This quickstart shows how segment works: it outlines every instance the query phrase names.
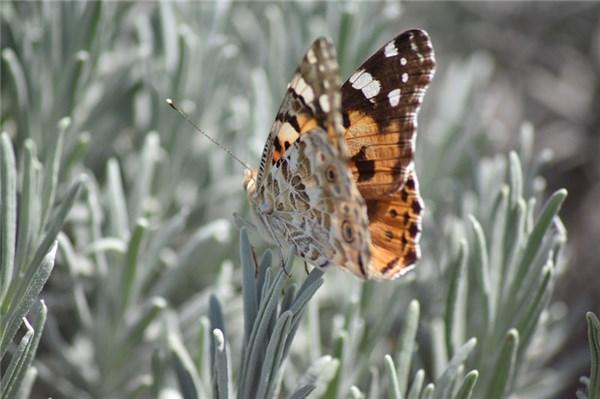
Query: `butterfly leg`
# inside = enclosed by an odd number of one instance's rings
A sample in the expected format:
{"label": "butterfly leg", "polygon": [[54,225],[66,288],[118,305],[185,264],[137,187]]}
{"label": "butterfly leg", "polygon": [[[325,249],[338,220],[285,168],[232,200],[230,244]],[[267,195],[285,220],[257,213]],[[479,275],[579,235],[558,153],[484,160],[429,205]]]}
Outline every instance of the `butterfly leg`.
{"label": "butterfly leg", "polygon": [[303,264],[304,262],[304,269],[307,275],[309,275],[309,272],[307,263],[304,259]]}
{"label": "butterfly leg", "polygon": [[[291,276],[286,267],[287,260],[284,254],[283,249],[283,248],[279,242],[277,242],[280,255],[281,265],[281,267],[288,278],[292,277]],[[290,254],[290,256],[293,256],[293,254]]]}
{"label": "butterfly leg", "polygon": [[[292,277],[291,276],[291,275],[287,270],[285,266],[286,260],[286,258],[283,251],[283,244],[280,242],[278,237],[273,230],[271,225],[269,223],[265,223],[265,225],[269,231],[269,232],[274,240],[279,250],[281,262],[281,267],[288,278]],[[291,257],[294,254],[290,254]]]}

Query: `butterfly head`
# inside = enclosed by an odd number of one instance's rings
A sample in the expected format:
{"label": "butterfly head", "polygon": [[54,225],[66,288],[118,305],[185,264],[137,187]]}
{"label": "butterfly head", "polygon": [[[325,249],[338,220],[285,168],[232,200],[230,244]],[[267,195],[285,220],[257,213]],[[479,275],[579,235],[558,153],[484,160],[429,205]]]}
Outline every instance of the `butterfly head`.
{"label": "butterfly head", "polygon": [[273,212],[273,204],[271,196],[267,195],[261,195],[257,189],[257,175],[258,173],[256,169],[245,169],[243,184],[251,206],[252,215],[254,222],[253,227],[260,236],[268,242],[277,243],[265,218]]}
{"label": "butterfly head", "polygon": [[256,169],[246,169],[245,171],[243,183],[247,196],[251,204],[253,205],[252,208],[259,216],[263,216],[271,214],[273,210],[273,199],[271,195],[261,195],[257,189],[257,175],[258,173]]}

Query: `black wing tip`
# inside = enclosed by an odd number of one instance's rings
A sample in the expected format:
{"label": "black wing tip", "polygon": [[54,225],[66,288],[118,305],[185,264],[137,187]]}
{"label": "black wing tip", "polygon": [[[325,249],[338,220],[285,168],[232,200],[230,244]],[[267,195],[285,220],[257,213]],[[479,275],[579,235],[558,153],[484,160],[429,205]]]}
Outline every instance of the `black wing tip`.
{"label": "black wing tip", "polygon": [[417,28],[415,29],[411,29],[406,31],[402,33],[397,36],[399,38],[404,36],[408,36],[414,39],[415,38],[425,40],[430,40],[430,38],[429,34],[426,30]]}
{"label": "black wing tip", "polygon": [[436,66],[435,54],[432,41],[428,32],[422,29],[411,29],[398,35],[394,40],[397,47],[402,47],[402,43],[412,43],[417,47],[418,51],[424,58],[420,60],[421,64],[425,65],[433,72]]}
{"label": "black wing tip", "polygon": [[335,46],[331,38],[324,36],[320,36],[315,39],[307,50],[303,58],[303,62],[311,64],[319,62],[322,64],[323,60],[336,59],[336,55]]}
{"label": "black wing tip", "polygon": [[432,43],[430,36],[427,31],[420,29],[411,29],[400,34],[393,40],[397,43],[407,42],[411,43],[415,43],[420,49],[426,48],[433,52],[433,48]]}

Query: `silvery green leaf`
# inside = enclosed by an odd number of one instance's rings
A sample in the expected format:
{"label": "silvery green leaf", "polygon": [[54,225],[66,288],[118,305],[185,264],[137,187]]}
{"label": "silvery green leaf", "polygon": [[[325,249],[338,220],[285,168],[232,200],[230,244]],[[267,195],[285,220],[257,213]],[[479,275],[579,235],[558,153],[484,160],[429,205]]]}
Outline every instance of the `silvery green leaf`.
{"label": "silvery green leaf", "polygon": [[189,354],[185,348],[179,337],[173,334],[169,334],[168,341],[169,349],[173,358],[175,372],[179,386],[179,387],[184,398],[189,399],[199,398],[200,387],[200,381],[192,360]]}
{"label": "silvery green leaf", "polygon": [[590,376],[587,380],[586,392],[587,398],[594,399],[600,396],[600,322],[595,314],[589,311],[586,315],[588,330],[588,338],[591,358],[590,371]]}

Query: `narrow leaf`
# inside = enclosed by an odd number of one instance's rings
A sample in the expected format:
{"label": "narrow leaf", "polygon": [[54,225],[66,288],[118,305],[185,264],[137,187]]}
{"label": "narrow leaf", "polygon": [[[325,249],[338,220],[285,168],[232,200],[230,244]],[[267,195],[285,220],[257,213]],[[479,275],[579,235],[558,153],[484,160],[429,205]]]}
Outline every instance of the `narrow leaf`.
{"label": "narrow leaf", "polygon": [[199,324],[197,352],[195,359],[195,365],[201,381],[211,381],[211,369],[212,365],[211,360],[211,354],[210,352],[212,343],[212,339],[210,335],[210,320],[204,316],[200,318]]}
{"label": "narrow leaf", "polygon": [[588,337],[591,359],[590,376],[589,381],[588,394],[589,398],[600,398],[600,321],[594,313],[588,312],[586,316],[588,327]]}
{"label": "narrow leaf", "polygon": [[425,375],[425,373],[423,369],[419,369],[421,370],[418,370],[414,377],[409,391],[407,397],[407,399],[419,399],[423,386],[424,379]]}
{"label": "narrow leaf", "polygon": [[468,246],[466,240],[461,240],[458,253],[455,259],[449,268],[449,282],[447,298],[446,297],[445,322],[444,324],[445,330],[446,350],[449,357],[454,356],[455,347],[456,343],[462,339],[458,332],[459,324],[459,315],[461,311],[459,301],[461,295],[465,288],[464,283],[463,284],[468,255]]}
{"label": "narrow leaf", "polygon": [[258,308],[258,299],[256,285],[256,277],[258,266],[251,248],[246,228],[242,228],[240,232],[240,258],[242,262],[242,273],[243,271],[242,287],[244,311],[244,339],[247,344],[256,318]]}
{"label": "narrow leaf", "polygon": [[70,149],[67,155],[65,156],[64,167],[62,175],[63,177],[68,176],[71,171],[82,159],[86,153],[89,147],[91,140],[91,133],[87,132],[82,132],[77,136],[75,144]]}
{"label": "narrow leaf", "polygon": [[471,352],[475,348],[477,341],[475,338],[471,338],[459,349],[451,360],[446,369],[436,382],[436,391],[434,397],[438,399],[449,397],[453,383],[457,375],[458,370],[464,363]]}
{"label": "narrow leaf", "polygon": [[107,163],[107,173],[108,207],[108,215],[110,222],[110,229],[111,235],[125,239],[129,234],[129,228],[127,216],[127,209],[120,169],[116,159],[109,159]]}
{"label": "narrow leaf", "polygon": [[284,345],[289,332],[292,315],[291,311],[285,311],[279,318],[272,333],[267,346],[264,359],[262,363],[262,368],[257,397],[272,397],[282,360],[284,356]]}
{"label": "narrow leaf", "polygon": [[289,398],[290,399],[304,399],[308,397],[315,389],[316,387],[313,385],[304,385],[304,386],[297,388],[292,394]]}
{"label": "narrow leaf", "polygon": [[[17,251],[15,261],[16,265],[27,265],[31,254],[31,248],[38,234],[39,222],[41,218],[38,212],[40,206],[35,206],[39,203],[41,195],[38,193],[36,169],[37,160],[36,155],[36,147],[34,143],[31,139],[27,139],[24,144],[22,182],[21,195],[19,203],[19,224],[17,244]],[[0,220],[6,220],[1,216]]]}
{"label": "narrow leaf", "polygon": [[434,384],[431,383],[427,385],[423,391],[421,397],[421,399],[432,399],[434,396],[435,392],[435,388]]}
{"label": "narrow leaf", "polygon": [[148,222],[144,219],[140,219],[137,224],[135,229],[128,243],[127,252],[125,259],[125,263],[122,270],[121,283],[119,294],[121,299],[120,308],[120,315],[124,315],[129,305],[135,298],[135,287],[138,264],[138,258],[140,253],[142,241],[148,228]]}
{"label": "narrow leaf", "polygon": [[53,151],[49,154],[49,158],[44,167],[44,182],[42,194],[42,205],[41,226],[45,225],[48,216],[54,205],[60,169],[65,132],[69,127],[71,123],[70,118],[64,118],[59,121],[58,128],[58,133],[55,144],[53,143]]}
{"label": "narrow leaf", "polygon": [[83,15],[82,14],[80,25],[82,30],[79,37],[82,40],[83,48],[90,52],[93,43],[96,36],[97,30],[100,20],[101,13],[103,2],[92,2],[90,3],[86,3],[86,6]]}
{"label": "narrow leaf", "polygon": [[294,391],[300,391],[304,387],[312,387],[315,391],[315,396],[319,397],[326,389],[328,384],[335,376],[339,367],[339,360],[335,359],[328,355],[319,358],[310,366],[300,378],[298,382],[298,388]]}
{"label": "narrow leaf", "polygon": [[1,331],[0,346],[0,358],[2,358],[6,352],[12,339],[16,333],[21,323],[21,321],[29,311],[32,305],[37,301],[39,293],[45,284],[53,268],[54,264],[57,247],[57,242],[55,241],[49,251],[36,268],[33,276],[29,279],[24,292],[19,298],[19,301],[11,303],[14,310],[8,315],[8,319],[3,320],[3,327]]}
{"label": "narrow leaf", "polygon": [[477,370],[471,370],[465,377],[458,391],[454,397],[454,399],[470,399],[472,395],[473,391],[478,379],[479,374]]}
{"label": "narrow leaf", "polygon": [[11,397],[18,388],[19,382],[20,384],[19,374],[24,365],[27,351],[32,341],[34,331],[27,321],[23,320],[27,331],[21,339],[13,355],[6,371],[3,375],[0,381],[0,399],[10,399]]}
{"label": "narrow leaf", "polygon": [[14,271],[14,264],[17,215],[17,177],[15,157],[10,139],[7,133],[3,132],[0,137],[0,227],[0,272],[0,314],[2,315],[6,312],[4,301],[5,296],[8,290]]}
{"label": "narrow leaf", "polygon": [[227,358],[225,339],[222,330],[218,329],[213,329],[213,335],[215,350],[215,358],[213,366],[213,383],[215,399],[227,399],[229,390],[229,368]]}
{"label": "narrow leaf", "polygon": [[36,318],[33,328],[29,331],[34,335],[28,340],[24,351],[19,353],[17,361],[18,366],[14,371],[11,380],[7,385],[6,398],[16,398],[23,384],[23,381],[31,367],[39,344],[46,320],[47,313],[47,309],[43,301],[41,301],[37,311]]}
{"label": "narrow leaf", "polygon": [[494,373],[490,381],[485,397],[491,399],[502,398],[510,391],[511,379],[515,370],[515,364],[519,343],[519,334],[517,330],[511,329],[506,335],[497,360],[493,368],[492,369]]}
{"label": "narrow leaf", "polygon": [[493,295],[490,281],[489,260],[486,241],[483,229],[478,221],[472,216],[470,217],[471,226],[475,235],[475,244],[473,256],[473,265],[478,281],[478,285],[482,292],[481,298],[483,302],[486,331],[488,331],[492,326],[494,318],[492,304],[493,306]]}
{"label": "narrow leaf", "polygon": [[15,297],[20,297],[25,290],[34,273],[36,272],[36,266],[40,264],[52,245],[56,245],[53,243],[62,227],[67,215],[71,209],[79,193],[80,187],[85,180],[85,176],[81,176],[76,182],[71,185],[64,198],[60,203],[59,207],[55,215],[50,218],[47,225],[45,233],[40,243],[37,247],[35,251],[29,266],[27,268],[26,274],[21,281]]}
{"label": "narrow leaf", "polygon": [[169,349],[172,356],[175,368],[175,375],[177,379],[182,396],[186,399],[194,399],[199,398],[199,391],[200,381],[192,360],[191,357],[178,337],[173,334],[169,334],[168,341]]}
{"label": "narrow leaf", "polygon": [[13,83],[16,95],[16,101],[13,103],[16,104],[17,122],[18,129],[16,138],[21,137],[25,138],[30,136],[31,134],[29,127],[29,120],[27,112],[30,110],[30,101],[28,91],[27,79],[20,61],[17,56],[14,50],[10,48],[4,48],[2,51],[2,58],[8,67],[6,70],[11,82]]}
{"label": "narrow leaf", "polygon": [[146,137],[140,160],[137,168],[139,172],[134,183],[128,206],[129,224],[132,225],[143,215],[144,210],[144,206],[150,194],[152,182],[154,176],[154,172],[160,149],[159,137],[157,133],[153,132]]}
{"label": "narrow leaf", "polygon": [[[552,289],[552,282],[554,274],[551,260],[549,260],[549,264],[544,269],[541,276],[541,282],[536,280],[537,287],[532,287],[530,295],[533,297],[526,308],[522,309],[520,322],[517,324],[521,339],[522,342],[528,342],[532,337],[541,314],[548,302]],[[535,295],[531,295],[534,291]]]}
{"label": "narrow leaf", "polygon": [[523,186],[523,173],[521,164],[518,156],[513,150],[509,154],[509,174],[510,196],[510,200],[511,208],[515,207],[518,200],[522,198]]}
{"label": "narrow leaf", "polygon": [[257,379],[261,372],[256,365],[260,363],[264,357],[265,348],[264,343],[268,341],[268,333],[269,325],[277,310],[277,300],[280,294],[285,274],[283,270],[280,270],[275,277],[274,281],[270,283],[270,270],[267,270],[265,278],[265,285],[263,295],[261,299],[255,323],[250,336],[246,350],[243,357],[240,377],[239,390],[241,397],[254,397],[255,390],[257,387]]}
{"label": "narrow leaf", "polygon": [[25,374],[24,378],[21,380],[19,388],[13,399],[28,399],[32,397],[31,392],[35,381],[37,377],[38,373],[37,369],[34,367],[30,367]]}
{"label": "narrow leaf", "polygon": [[513,302],[509,308],[511,311],[515,309],[516,305],[514,302],[532,262],[537,254],[543,239],[560,209],[562,204],[566,198],[567,194],[566,190],[562,189],[555,192],[546,203],[538,218],[533,230],[528,238],[525,250],[511,282],[511,287],[509,297]]}
{"label": "narrow leaf", "polygon": [[418,301],[412,300],[409,305],[403,333],[400,344],[400,351],[397,358],[398,367],[397,376],[398,386],[399,392],[403,395],[406,393],[411,363],[416,341],[415,340],[418,326],[420,310],[420,305]]}
{"label": "narrow leaf", "polygon": [[400,386],[396,369],[393,359],[390,355],[385,355],[385,364],[389,374],[389,390],[393,398],[398,399],[402,399],[402,395],[400,390]]}

